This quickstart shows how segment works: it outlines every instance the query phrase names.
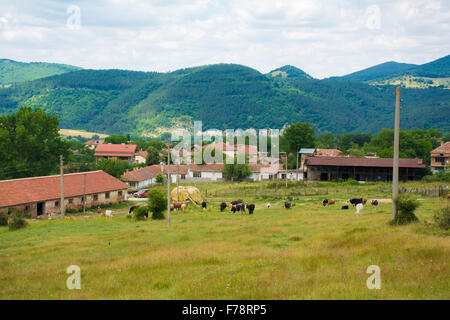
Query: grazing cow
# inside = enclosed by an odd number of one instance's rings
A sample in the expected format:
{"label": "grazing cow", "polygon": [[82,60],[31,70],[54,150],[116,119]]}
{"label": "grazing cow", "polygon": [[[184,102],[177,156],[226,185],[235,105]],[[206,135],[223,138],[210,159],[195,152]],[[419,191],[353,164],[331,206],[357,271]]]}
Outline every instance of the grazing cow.
{"label": "grazing cow", "polygon": [[241,212],[246,213],[245,207],[246,209],[246,207],[244,203],[240,203],[236,205],[237,211],[243,211]]}
{"label": "grazing cow", "polygon": [[223,212],[227,206],[227,204],[223,202],[220,204],[220,211]]}
{"label": "grazing cow", "polygon": [[243,203],[243,200],[241,199],[237,199],[239,200],[235,200],[230,203],[233,205],[235,205]]}
{"label": "grazing cow", "polygon": [[286,209],[290,209],[291,207],[291,203],[286,201],[284,204],[284,205]]}
{"label": "grazing cow", "polygon": [[232,214],[236,213],[237,209],[236,205],[232,205],[231,208],[231,213],[234,213]]}
{"label": "grazing cow", "polygon": [[272,206],[270,205],[272,204],[268,203],[266,204],[267,208],[270,208]]}
{"label": "grazing cow", "polygon": [[450,200],[450,194],[447,194],[447,200]]}
{"label": "grazing cow", "polygon": [[205,201],[204,200],[201,204],[203,210],[206,210],[207,205]]}
{"label": "grazing cow", "polygon": [[376,209],[376,208],[378,205],[378,201],[377,200],[373,200],[372,199],[371,204],[374,209]]}
{"label": "grazing cow", "polygon": [[255,207],[255,205],[253,204],[248,204],[250,205],[246,205],[247,210],[248,208],[249,214],[253,214]]}
{"label": "grazing cow", "polygon": [[366,205],[367,201],[367,199],[366,198],[362,198],[362,204],[365,205]]}
{"label": "grazing cow", "polygon": [[130,206],[129,213],[127,214],[132,214],[133,211],[135,211],[133,210],[139,206],[132,206],[131,208]]}
{"label": "grazing cow", "polygon": [[363,205],[362,203],[358,203],[356,206],[356,215],[361,215],[363,209]]}
{"label": "grazing cow", "polygon": [[329,200],[328,199],[324,199],[323,202],[322,201],[324,207],[327,205]]}
{"label": "grazing cow", "polygon": [[333,205],[337,202],[334,200],[328,200],[328,201],[327,205],[329,206],[332,205]]}
{"label": "grazing cow", "polygon": [[340,208],[343,210],[348,210],[349,208],[349,206],[347,205],[345,205]]}
{"label": "grazing cow", "polygon": [[172,210],[177,209],[181,209],[181,207],[183,203],[181,202],[174,202],[170,204],[170,209]]}
{"label": "grazing cow", "polygon": [[184,211],[185,213],[186,205],[185,203],[184,203],[182,203],[181,207],[180,207],[183,213]]}
{"label": "grazing cow", "polygon": [[354,199],[350,199],[349,202],[350,203],[354,206],[358,204],[363,202],[363,198],[352,198]]}
{"label": "grazing cow", "polygon": [[105,212],[105,216],[109,218],[112,218],[113,215],[111,210],[106,210]]}

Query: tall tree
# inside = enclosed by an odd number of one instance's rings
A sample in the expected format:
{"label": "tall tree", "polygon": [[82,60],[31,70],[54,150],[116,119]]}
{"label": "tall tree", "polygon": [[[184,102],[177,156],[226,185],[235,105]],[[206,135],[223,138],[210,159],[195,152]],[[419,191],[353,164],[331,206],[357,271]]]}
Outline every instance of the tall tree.
{"label": "tall tree", "polygon": [[40,108],[33,110],[29,107],[23,107],[14,113],[0,117],[0,179],[6,179],[45,175],[58,172],[59,156],[68,157],[71,144],[60,137],[58,129],[59,122],[57,117],[46,113]]}
{"label": "tall tree", "polygon": [[119,144],[126,143],[128,142],[128,138],[126,136],[120,135],[111,135],[107,137],[106,136],[104,143]]}
{"label": "tall tree", "polygon": [[159,151],[155,148],[151,146],[147,148],[147,150],[148,154],[146,160],[146,164],[150,166],[151,165],[159,164],[160,162],[160,160]]}
{"label": "tall tree", "polygon": [[296,154],[300,148],[313,148],[315,145],[315,138],[314,127],[310,123],[302,122],[298,122],[291,125],[286,129],[284,134],[282,137],[286,142],[287,147],[289,152]]}

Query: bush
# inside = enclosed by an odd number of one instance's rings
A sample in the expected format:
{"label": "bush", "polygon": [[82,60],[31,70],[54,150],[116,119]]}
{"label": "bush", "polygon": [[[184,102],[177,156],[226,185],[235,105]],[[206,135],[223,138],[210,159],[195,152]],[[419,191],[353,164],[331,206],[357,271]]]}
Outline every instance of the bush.
{"label": "bush", "polygon": [[411,198],[406,195],[400,195],[395,199],[395,203],[397,207],[397,213],[395,218],[391,221],[391,225],[405,225],[414,222],[418,221],[418,219],[414,213],[414,212],[420,205],[418,201]]}
{"label": "bush", "polygon": [[357,180],[350,178],[346,179],[339,179],[338,182],[346,185],[359,185],[359,182]]}
{"label": "bush", "polygon": [[164,219],[165,217],[163,213],[167,208],[167,198],[161,191],[154,189],[148,194],[148,203],[149,203],[148,207],[149,209],[152,213],[152,219]]}
{"label": "bush", "polygon": [[450,228],[450,207],[447,206],[447,207],[441,209],[436,212],[433,218],[434,218],[435,223],[441,228],[447,230],[449,230]]}
{"label": "bush", "polygon": [[422,181],[429,182],[450,182],[450,172],[440,172],[432,175],[426,176],[425,175],[422,179]]}
{"label": "bush", "polygon": [[8,216],[5,214],[0,214],[0,226],[7,226],[8,224]]}
{"label": "bush", "polygon": [[9,230],[17,230],[26,227],[27,223],[25,219],[23,217],[19,216],[15,215],[9,225]]}
{"label": "bush", "polygon": [[164,182],[164,178],[162,174],[160,173],[158,173],[155,179],[156,183],[162,183]]}
{"label": "bush", "polygon": [[136,221],[142,221],[147,219],[148,217],[149,208],[148,206],[145,206],[141,207],[135,208],[133,212],[134,218]]}

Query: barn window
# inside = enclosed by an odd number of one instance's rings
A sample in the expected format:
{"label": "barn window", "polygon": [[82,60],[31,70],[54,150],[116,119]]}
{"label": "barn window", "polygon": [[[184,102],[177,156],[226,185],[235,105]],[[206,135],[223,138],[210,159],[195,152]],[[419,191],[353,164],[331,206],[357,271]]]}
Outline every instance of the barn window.
{"label": "barn window", "polygon": [[110,197],[110,192],[106,192],[105,195],[105,199],[109,199]]}

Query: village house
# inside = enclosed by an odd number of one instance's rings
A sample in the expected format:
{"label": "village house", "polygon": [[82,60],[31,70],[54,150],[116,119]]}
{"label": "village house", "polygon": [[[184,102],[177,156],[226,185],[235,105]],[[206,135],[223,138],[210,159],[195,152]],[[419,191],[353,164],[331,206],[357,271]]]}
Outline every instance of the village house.
{"label": "village house", "polygon": [[[47,176],[26,178],[0,181],[0,213],[20,212],[35,217],[48,214],[60,213],[61,209],[61,175],[55,175],[53,176]],[[105,204],[119,202],[126,200],[126,191],[129,186],[103,171],[97,171],[68,174],[64,174],[64,198],[65,208],[79,210],[83,208],[83,201],[85,201],[86,207],[90,207]]]}
{"label": "village house", "polygon": [[97,147],[98,144],[103,144],[104,142],[104,140],[93,139],[93,140],[86,141],[84,144],[86,146],[90,149],[93,150]]}
{"label": "village house", "polygon": [[109,159],[117,159],[130,162],[131,163],[135,163],[135,158],[138,153],[137,145],[131,144],[113,144],[107,143],[109,144],[98,144],[95,150],[94,155],[97,160],[102,158]]}
{"label": "village house", "polygon": [[143,164],[146,163],[147,155],[148,157],[148,152],[146,151],[138,151],[136,155],[135,156],[135,163],[139,164]]}
{"label": "village house", "polygon": [[446,142],[446,143],[431,151],[431,157],[430,168],[433,173],[444,172],[446,167],[450,165],[450,142]]}
{"label": "village house", "polygon": [[[305,179],[316,181],[337,181],[340,179],[347,179],[351,178],[360,181],[392,181],[393,159],[385,158],[349,157],[336,157],[314,156],[307,156],[302,169],[302,173]],[[417,175],[417,170],[427,168],[423,159],[399,159],[399,179],[403,181],[410,180],[415,180]]]}
{"label": "village house", "polygon": [[339,156],[343,153],[339,150],[337,149],[319,149],[319,148],[315,150],[315,156],[320,156],[335,157]]}

